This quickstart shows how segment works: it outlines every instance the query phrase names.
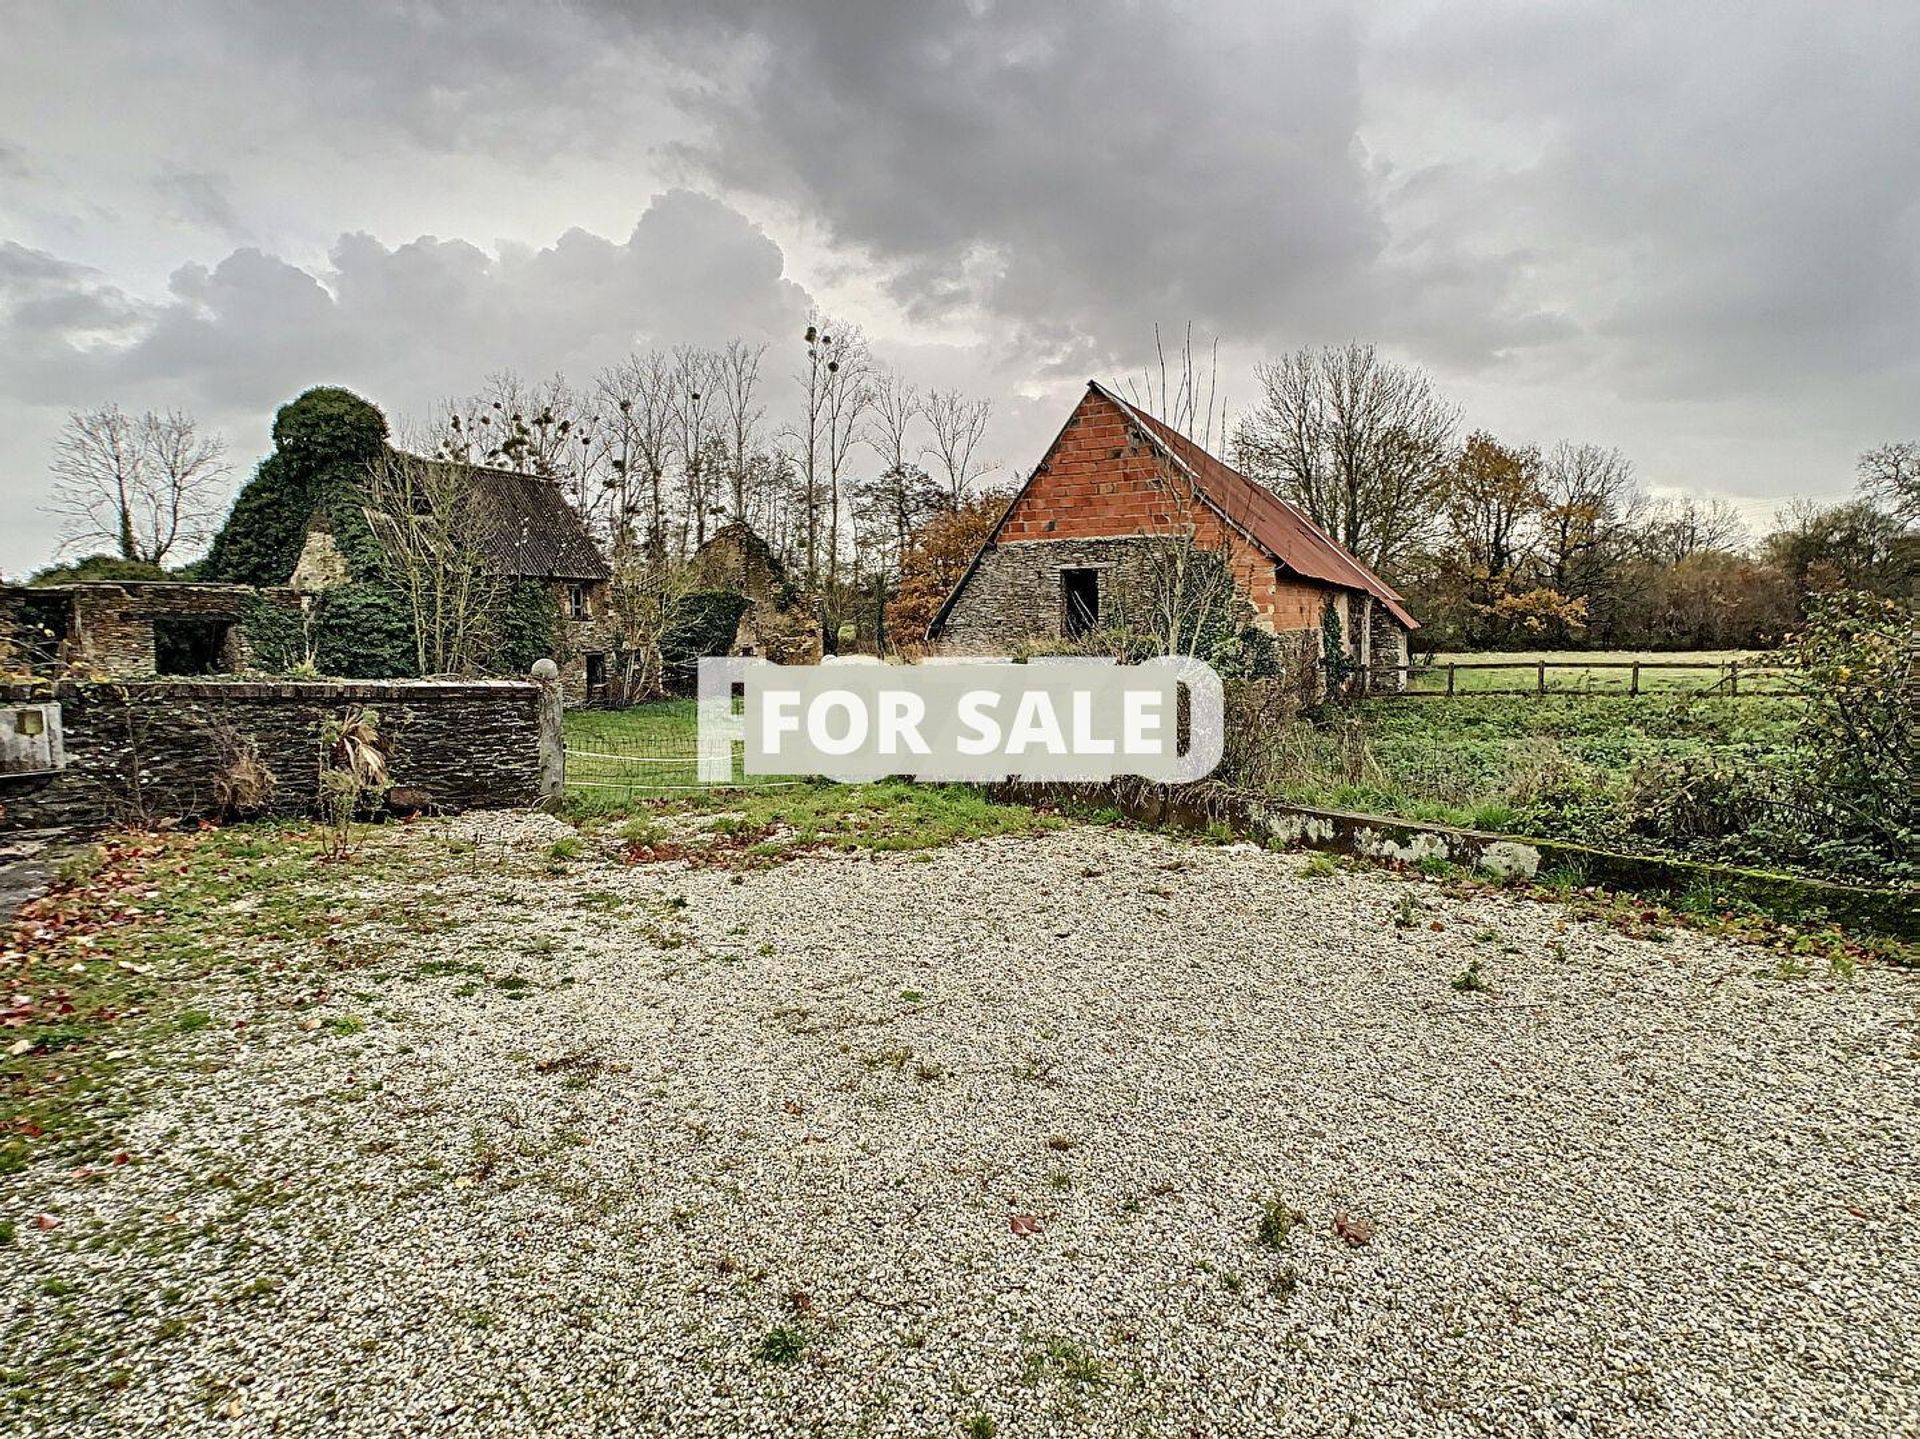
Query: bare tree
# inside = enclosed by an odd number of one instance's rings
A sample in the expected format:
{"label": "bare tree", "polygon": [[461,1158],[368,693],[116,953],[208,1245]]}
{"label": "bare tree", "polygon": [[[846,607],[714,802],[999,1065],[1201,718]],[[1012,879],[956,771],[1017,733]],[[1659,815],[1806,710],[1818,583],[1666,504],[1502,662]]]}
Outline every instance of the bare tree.
{"label": "bare tree", "polygon": [[828,383],[835,365],[830,321],[817,311],[811,315],[805,331],[806,365],[795,377],[804,394],[803,416],[789,432],[796,468],[796,498],[801,509],[800,537],[804,554],[804,569],[809,589],[817,587],[819,575],[819,549],[821,478],[821,436],[827,404]]}
{"label": "bare tree", "polygon": [[1652,505],[1638,536],[1643,553],[1671,566],[1700,553],[1738,553],[1749,544],[1749,531],[1735,508],[1724,498],[1703,499],[1663,499]]}
{"label": "bare tree", "polygon": [[1542,526],[1546,560],[1557,588],[1568,590],[1577,569],[1605,549],[1615,536],[1638,521],[1647,503],[1635,480],[1631,463],[1619,450],[1562,441],[1547,455],[1538,475],[1544,506]]}
{"label": "bare tree", "polygon": [[847,474],[853,454],[858,446],[872,391],[872,364],[866,341],[857,328],[844,326],[834,345],[826,390],[824,439],[828,490],[827,586],[829,594],[834,592],[843,555],[841,522],[850,495]]}
{"label": "bare tree", "polygon": [[716,357],[710,352],[689,345],[675,349],[672,389],[675,452],[680,460],[686,520],[681,530],[680,554],[684,557],[705,542],[707,522],[713,508],[711,497],[718,457],[713,417],[718,408]]}
{"label": "bare tree", "polygon": [[889,572],[897,570],[911,543],[912,536],[943,497],[914,459],[913,433],[926,414],[919,390],[892,372],[880,372],[872,382],[865,440],[883,466],[877,476],[857,489],[867,520],[866,528],[879,550],[879,567]]}
{"label": "bare tree", "polygon": [[1920,526],[1920,442],[1902,441],[1883,445],[1860,455],[1857,469],[1862,493],[1891,512],[1904,526]]}
{"label": "bare tree", "polygon": [[934,460],[938,477],[944,481],[950,507],[957,509],[990,467],[977,455],[989,425],[991,410],[990,400],[968,400],[957,390],[929,392],[923,408],[933,433],[933,443],[922,451],[923,456]]}
{"label": "bare tree", "polygon": [[599,374],[594,389],[604,420],[597,432],[603,453],[604,487],[609,497],[607,509],[616,569],[640,550],[653,557],[664,555],[666,527],[663,489],[671,451],[674,414],[674,386],[672,362],[657,349],[643,355],[633,354]]}
{"label": "bare tree", "polygon": [[383,578],[406,599],[416,645],[416,657],[420,674],[466,674],[478,671],[494,637],[494,622],[507,585],[487,560],[488,519],[465,464],[425,458],[390,449],[370,466],[365,483],[367,520],[376,540],[376,561]]}
{"label": "bare tree", "polygon": [[719,422],[726,448],[726,471],[730,519],[736,523],[747,523],[753,476],[753,462],[764,409],[754,402],[759,372],[766,345],[750,346],[735,338],[716,358],[713,371],[720,412]]}
{"label": "bare tree", "polygon": [[606,497],[598,472],[605,452],[595,441],[596,418],[562,374],[529,385],[510,369],[488,374],[480,394],[446,401],[435,453],[448,460],[539,476],[560,484],[568,499],[591,525]]}
{"label": "bare tree", "polygon": [[1425,373],[1381,359],[1372,346],[1354,343],[1338,349],[1303,350],[1256,368],[1262,398],[1235,430],[1235,453],[1243,469],[1304,511],[1346,549],[1374,569],[1393,569],[1425,535],[1437,512],[1460,412],[1435,394]]}
{"label": "bare tree", "polygon": [[160,565],[180,547],[206,539],[218,515],[219,490],[230,469],[225,460],[226,443],[219,435],[201,433],[195,419],[185,411],[148,412],[136,418],[111,405],[70,414],[56,443],[49,512],[64,517],[62,551],[105,542],[124,560]]}
{"label": "bare tree", "polygon": [[[1196,654],[1234,622],[1245,605],[1236,581],[1230,537],[1208,505],[1197,474],[1175,455],[1166,462],[1160,486],[1167,505],[1148,527],[1153,541],[1140,551],[1146,573],[1143,595],[1119,596],[1119,627],[1144,634],[1159,654]],[[1171,364],[1156,325],[1155,363],[1127,385],[1130,402],[1205,451],[1211,448],[1216,425],[1224,428],[1224,402],[1218,381],[1217,341],[1210,349],[1204,367],[1195,355],[1190,325]],[[1129,599],[1137,613],[1127,614]]]}

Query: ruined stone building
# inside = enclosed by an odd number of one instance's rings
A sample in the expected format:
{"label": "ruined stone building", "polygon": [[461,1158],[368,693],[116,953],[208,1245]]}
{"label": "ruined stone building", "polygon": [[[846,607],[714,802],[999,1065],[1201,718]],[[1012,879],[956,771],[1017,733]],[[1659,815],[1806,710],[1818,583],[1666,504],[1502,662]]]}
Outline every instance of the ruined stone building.
{"label": "ruined stone building", "polygon": [[[550,590],[560,615],[554,654],[570,701],[581,702],[599,698],[608,683],[608,658],[614,648],[609,588],[612,572],[581,518],[555,482],[542,477],[477,466],[465,466],[482,521],[481,547],[490,570],[504,578],[540,581]],[[298,594],[315,595],[350,581],[350,564],[335,543],[324,507],[311,516],[288,586]]]}
{"label": "ruined stone building", "polygon": [[1297,509],[1157,419],[1092,381],[1085,395],[933,621],[929,634],[938,650],[948,654],[1007,654],[1023,643],[1075,639],[1150,608],[1165,546],[1184,543],[1211,551],[1222,559],[1255,624],[1286,641],[1297,657],[1310,662],[1321,654],[1324,638],[1333,634],[1349,663],[1377,689],[1401,685],[1415,621],[1400,596]]}

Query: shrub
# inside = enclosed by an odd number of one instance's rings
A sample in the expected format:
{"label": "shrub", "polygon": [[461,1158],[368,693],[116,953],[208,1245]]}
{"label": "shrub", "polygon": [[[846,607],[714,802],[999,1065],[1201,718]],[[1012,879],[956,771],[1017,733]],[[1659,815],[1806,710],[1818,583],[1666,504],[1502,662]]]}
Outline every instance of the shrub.
{"label": "shrub", "polygon": [[740,619],[750,605],[749,597],[732,590],[703,590],[691,592],[678,599],[660,645],[664,666],[669,674],[690,674],[699,658],[727,654],[731,648]]}
{"label": "shrub", "polygon": [[1920,717],[1915,693],[1920,687],[1915,606],[1863,592],[1836,592],[1812,598],[1807,625],[1787,641],[1778,659],[1798,670],[1806,710],[1794,736],[1793,759],[1798,779],[1796,805],[1815,845],[1835,846],[1912,871],[1914,853],[1920,849]]}

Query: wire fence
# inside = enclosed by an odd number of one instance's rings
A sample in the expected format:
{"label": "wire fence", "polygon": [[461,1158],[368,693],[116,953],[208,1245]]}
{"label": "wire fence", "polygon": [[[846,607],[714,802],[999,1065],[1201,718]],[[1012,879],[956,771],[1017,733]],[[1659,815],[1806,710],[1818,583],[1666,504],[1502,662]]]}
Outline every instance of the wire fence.
{"label": "wire fence", "polygon": [[746,775],[736,752],[730,779],[722,784],[699,778],[697,742],[697,701],[690,698],[667,700],[620,709],[576,711],[567,717],[566,780],[568,789],[596,799],[659,796],[725,787],[752,788],[791,787],[805,782],[795,777]]}

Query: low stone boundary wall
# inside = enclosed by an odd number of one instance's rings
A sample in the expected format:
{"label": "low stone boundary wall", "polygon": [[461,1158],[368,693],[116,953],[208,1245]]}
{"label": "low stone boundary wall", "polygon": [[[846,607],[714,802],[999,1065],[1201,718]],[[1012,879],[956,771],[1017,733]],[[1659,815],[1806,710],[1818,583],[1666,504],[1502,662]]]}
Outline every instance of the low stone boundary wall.
{"label": "low stone boundary wall", "polygon": [[532,805],[558,796],[560,781],[550,731],[558,726],[559,691],[554,681],[268,681],[162,680],[149,682],[0,684],[0,723],[11,705],[57,702],[65,767],[45,776],[0,777],[0,829],[79,827],[212,816],[220,811],[219,776],[249,744],[277,782],[268,813],[298,816],[314,807],[321,760],[321,722],[358,706],[376,710],[389,751],[391,783],[425,791],[437,805],[453,808]]}
{"label": "low stone boundary wall", "polygon": [[1133,783],[1081,787],[1017,784],[998,787],[1009,798],[1031,801],[1070,792],[1081,802],[1110,805],[1138,822],[1192,830],[1224,825],[1244,838],[1412,864],[1431,858],[1505,878],[1531,879],[1554,870],[1577,874],[1582,883],[1625,892],[1674,897],[1706,889],[1772,913],[1824,911],[1835,922],[1908,940],[1920,940],[1920,908],[1911,892],[1860,886],[1666,857],[1625,854],[1561,841],[1507,836],[1415,821],[1297,806],[1213,782],[1174,788]]}

